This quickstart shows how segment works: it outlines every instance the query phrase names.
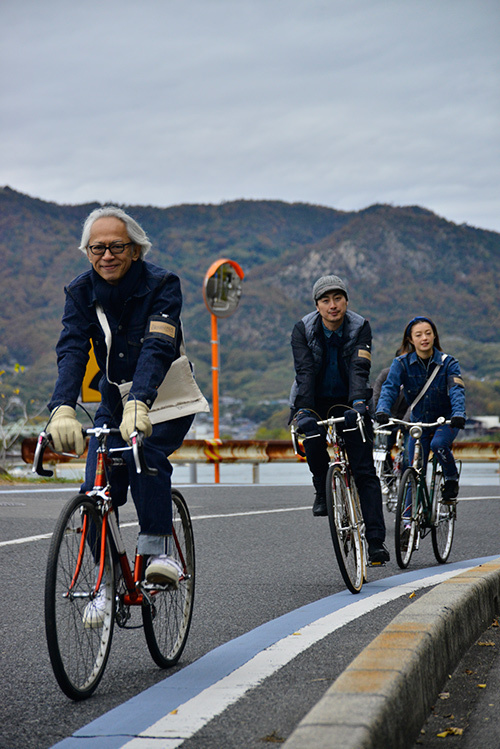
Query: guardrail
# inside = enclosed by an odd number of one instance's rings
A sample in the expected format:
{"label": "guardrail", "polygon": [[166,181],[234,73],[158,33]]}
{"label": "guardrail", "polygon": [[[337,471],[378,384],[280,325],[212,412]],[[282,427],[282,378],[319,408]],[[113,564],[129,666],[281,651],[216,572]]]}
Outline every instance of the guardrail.
{"label": "guardrail", "polygon": [[[181,447],[170,456],[170,461],[174,463],[186,463],[196,467],[196,464],[237,463],[245,463],[253,465],[253,482],[258,483],[259,477],[258,468],[260,464],[274,462],[305,462],[305,459],[295,454],[290,440],[225,440],[203,439],[186,439]],[[500,442],[454,442],[453,453],[457,459],[466,462],[500,462]],[[32,463],[37,440],[33,438],[25,438],[22,443],[22,458],[25,463]],[[70,462],[72,458],[58,454],[47,449],[45,453],[46,462],[53,464]],[[192,483],[196,482],[195,471],[192,472]],[[82,462],[86,457],[87,451],[79,458]]]}

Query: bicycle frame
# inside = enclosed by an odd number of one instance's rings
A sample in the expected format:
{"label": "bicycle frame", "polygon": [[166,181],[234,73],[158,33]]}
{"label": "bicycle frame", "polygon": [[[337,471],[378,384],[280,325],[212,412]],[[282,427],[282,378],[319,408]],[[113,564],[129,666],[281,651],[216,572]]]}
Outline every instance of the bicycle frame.
{"label": "bicycle frame", "polygon": [[[316,423],[326,429],[326,437],[332,453],[326,480],[326,500],[330,529],[335,553],[341,574],[348,589],[353,593],[358,593],[366,579],[366,557],[365,526],[359,501],[359,497],[353,480],[343,438],[337,431],[336,425],[346,420],[342,417],[331,417]],[[305,455],[299,444],[296,428],[292,424],[292,440],[296,454]],[[362,418],[359,414],[355,429],[359,429],[364,442],[366,440]]]}
{"label": "bicycle frame", "polygon": [[[424,527],[430,529],[436,520],[437,508],[437,496],[435,496],[436,472],[437,474],[438,462],[435,455],[432,459],[432,470],[430,484],[430,490],[427,481],[427,467],[423,461],[421,437],[423,429],[422,425],[413,425],[410,429],[410,436],[415,440],[413,460],[411,466],[416,473],[417,481],[417,496],[416,508],[417,514],[422,507]],[[435,426],[435,424],[424,426]]]}
{"label": "bicycle frame", "polygon": [[[131,568],[112,503],[110,491],[109,471],[111,467],[125,465],[122,456],[124,452],[132,450],[138,473],[156,474],[156,470],[148,467],[145,463],[142,451],[142,439],[138,432],[131,434],[132,442],[130,447],[106,448],[106,439],[110,431],[105,426],[86,430],[88,434],[96,436],[99,441],[97,452],[97,461],[93,489],[86,492],[86,496],[97,499],[96,505],[102,516],[101,553],[96,581],[92,597],[96,596],[101,585],[104,572],[104,552],[109,532],[117,555],[127,592],[123,597],[123,604],[127,606],[141,606],[145,598],[152,604],[152,591],[164,590],[169,586],[149,585],[143,580],[144,556],[136,553],[133,568]],[[74,574],[66,596],[69,597],[78,580],[85,547],[90,530],[88,526],[88,517],[84,516],[79,553]],[[43,431],[39,437],[32,471],[44,475],[52,475],[52,471],[47,471],[42,468],[43,451],[48,441],[48,435]],[[176,532],[172,527],[172,537],[183,568],[187,565]],[[187,579],[183,574],[179,581]]]}

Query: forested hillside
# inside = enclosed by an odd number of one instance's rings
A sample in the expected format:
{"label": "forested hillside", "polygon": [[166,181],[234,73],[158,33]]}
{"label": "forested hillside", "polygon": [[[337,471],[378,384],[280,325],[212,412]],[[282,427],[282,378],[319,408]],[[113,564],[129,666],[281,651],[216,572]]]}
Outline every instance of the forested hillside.
{"label": "forested hillside", "polygon": [[[444,348],[458,357],[469,383],[471,413],[500,413],[500,362],[498,284],[500,276],[500,235],[464,225],[457,226],[422,208],[377,205],[352,214],[314,205],[242,200],[218,205],[186,205],[163,208],[148,206],[122,206],[144,226],[154,244],[148,260],[176,271],[182,279],[185,301],[183,317],[189,353],[196,365],[199,381],[210,394],[210,317],[202,301],[202,282],[211,262],[223,256],[238,262],[246,273],[240,306],[233,317],[220,321],[221,359],[221,394],[242,399],[250,411],[260,401],[286,398],[293,374],[289,341],[292,324],[312,307],[310,289],[317,276],[335,272],[348,282],[350,307],[370,319],[375,336],[373,376],[392,359],[406,321],[417,313],[435,318]],[[25,366],[25,380],[31,396],[43,399],[49,395],[55,378],[54,348],[59,332],[65,284],[89,265],[77,248],[83,220],[96,205],[64,206],[48,203],[5,188],[0,190],[0,249],[1,261],[0,369],[10,372],[17,362]]]}

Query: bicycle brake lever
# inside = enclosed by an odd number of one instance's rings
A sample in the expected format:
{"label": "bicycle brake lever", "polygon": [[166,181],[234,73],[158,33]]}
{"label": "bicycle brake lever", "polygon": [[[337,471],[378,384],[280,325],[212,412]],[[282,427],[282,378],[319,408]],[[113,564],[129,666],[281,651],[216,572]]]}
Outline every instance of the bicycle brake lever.
{"label": "bicycle brake lever", "polygon": [[362,440],[364,442],[366,442],[366,438],[365,431],[364,422],[363,418],[361,414],[358,414],[357,421],[357,425],[361,434]]}
{"label": "bicycle brake lever", "polygon": [[146,463],[143,451],[143,433],[136,431],[130,435],[132,444],[132,449],[137,473],[139,474],[143,473],[149,476],[154,476],[158,475],[158,469],[149,467]]}
{"label": "bicycle brake lever", "polygon": [[51,435],[43,431],[42,431],[38,438],[33,463],[32,472],[45,477],[53,477],[53,470],[43,469],[43,457],[45,449],[51,439]]}

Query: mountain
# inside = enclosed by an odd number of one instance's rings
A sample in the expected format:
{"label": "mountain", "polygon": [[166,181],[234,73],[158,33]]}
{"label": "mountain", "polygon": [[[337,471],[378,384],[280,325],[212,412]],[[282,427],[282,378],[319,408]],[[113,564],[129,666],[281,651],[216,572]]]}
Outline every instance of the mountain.
{"label": "mountain", "polygon": [[[204,275],[214,260],[223,257],[239,262],[245,273],[240,307],[232,317],[219,321],[221,363],[220,394],[241,399],[250,410],[259,402],[286,399],[293,376],[290,335],[294,322],[313,307],[309,291],[317,277],[329,272],[342,276],[348,284],[350,308],[369,318],[374,335],[373,380],[380,369],[389,364],[399,343],[405,323],[417,313],[432,317],[437,324],[444,349],[458,357],[474,398],[482,393],[477,405],[486,414],[500,411],[499,369],[500,365],[498,282],[500,275],[500,234],[463,225],[458,226],[418,206],[375,205],[358,212],[344,212],[326,207],[296,203],[239,200],[218,205],[183,205],[164,208],[149,206],[121,206],[143,225],[154,245],[148,259],[180,274],[184,295],[183,317],[189,355],[195,363],[198,379],[205,391],[210,394],[210,316],[201,298]],[[98,204],[60,205],[32,198],[7,187],[0,189],[0,254],[2,258],[0,340],[0,369],[10,371],[16,362],[26,366],[26,381],[33,397],[45,399],[50,393],[56,376],[54,352],[64,300],[63,286],[89,265],[84,255],[77,250],[83,220]]]}

